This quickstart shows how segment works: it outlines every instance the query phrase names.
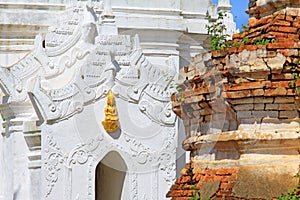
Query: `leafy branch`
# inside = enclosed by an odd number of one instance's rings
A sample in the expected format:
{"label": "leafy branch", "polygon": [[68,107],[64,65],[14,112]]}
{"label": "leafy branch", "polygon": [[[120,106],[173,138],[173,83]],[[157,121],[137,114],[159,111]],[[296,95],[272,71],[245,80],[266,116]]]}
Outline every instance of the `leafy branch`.
{"label": "leafy branch", "polygon": [[270,43],[271,40],[269,39],[258,39],[253,42],[255,45],[265,45],[269,43]]}
{"label": "leafy branch", "polygon": [[[223,22],[224,17],[226,17],[226,13],[220,12],[219,11],[217,21],[214,23],[210,25],[206,25],[206,28],[210,36],[209,37],[211,41],[211,50],[219,50],[223,49],[227,47],[226,43],[227,39],[229,36],[227,33],[226,35],[227,29]],[[208,20],[211,20],[211,16],[208,16]]]}
{"label": "leafy branch", "polygon": [[[300,80],[299,70],[298,72],[297,69],[297,65],[290,65],[292,66],[288,66],[288,67],[291,71],[292,72],[293,80],[289,82],[289,86],[291,87],[295,87],[296,90],[299,94],[300,92],[300,85],[297,84],[297,80]],[[298,61],[298,65],[300,65],[300,61]]]}
{"label": "leafy branch", "polygon": [[283,194],[277,199],[280,200],[299,200],[300,198],[299,190],[299,186],[295,186],[292,191],[291,189],[290,191],[289,189],[288,194]]}

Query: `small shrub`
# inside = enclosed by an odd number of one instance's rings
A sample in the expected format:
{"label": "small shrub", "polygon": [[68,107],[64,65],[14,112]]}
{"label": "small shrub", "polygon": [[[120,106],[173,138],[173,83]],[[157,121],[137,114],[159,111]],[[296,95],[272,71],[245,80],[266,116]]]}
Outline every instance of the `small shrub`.
{"label": "small shrub", "polygon": [[246,43],[248,43],[249,39],[248,37],[244,37],[243,40],[244,45]]}
{"label": "small shrub", "polygon": [[[194,193],[196,192],[192,192],[192,196],[193,195],[190,199],[189,197],[189,200],[200,200],[201,199],[201,195],[200,192]],[[203,200],[210,200],[210,198],[206,198]],[[195,186],[195,188],[198,188],[196,189],[194,190],[199,190],[199,188]],[[192,190],[193,185],[191,188]]]}
{"label": "small shrub", "polygon": [[196,192],[192,192],[192,197],[188,199],[191,200],[200,200],[200,196],[201,198],[200,193],[201,192],[194,193]]}
{"label": "small shrub", "polygon": [[194,190],[199,190],[199,188],[198,187],[193,185],[192,187],[191,185],[191,189]]}
{"label": "small shrub", "polygon": [[[293,80],[289,82],[289,86],[291,87],[295,87],[296,90],[299,94],[300,92],[300,85],[295,84],[297,83],[297,80],[300,80],[299,72],[297,72],[297,66],[293,65],[286,67],[289,68],[291,70],[293,78],[294,78]],[[298,64],[300,64],[299,62]]]}
{"label": "small shrub", "polygon": [[[226,34],[227,29],[223,22],[223,20],[226,15],[226,13],[220,12],[219,11],[217,21],[211,25],[206,25],[207,30],[209,35],[210,35],[209,37],[211,41],[211,50],[221,50],[227,47],[226,42],[228,36],[230,35]],[[209,21],[211,17],[212,16],[208,16]]]}
{"label": "small shrub", "polygon": [[254,41],[254,44],[257,45],[265,45],[269,43],[270,43],[271,40],[269,39],[258,39]]}
{"label": "small shrub", "polygon": [[245,32],[249,32],[250,31],[249,27],[243,24],[242,25],[242,29],[241,33]]}
{"label": "small shrub", "polygon": [[[296,186],[291,190],[288,191],[288,194],[281,194],[281,196],[277,198],[279,199],[277,200],[299,200],[300,198],[300,186],[298,185]],[[298,172],[297,174],[292,177],[297,178],[299,178],[300,177]]]}
{"label": "small shrub", "polygon": [[278,196],[278,200],[299,200],[300,198],[300,193],[299,195],[297,191],[299,188],[299,186],[295,186],[292,191],[291,189],[290,191],[289,189],[288,194],[282,194],[279,198]]}

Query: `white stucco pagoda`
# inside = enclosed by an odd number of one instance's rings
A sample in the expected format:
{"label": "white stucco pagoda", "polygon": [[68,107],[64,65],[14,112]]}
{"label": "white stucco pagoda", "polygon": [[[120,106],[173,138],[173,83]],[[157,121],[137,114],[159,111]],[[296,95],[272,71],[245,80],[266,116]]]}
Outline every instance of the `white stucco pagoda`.
{"label": "white stucco pagoda", "polygon": [[[207,18],[207,14],[215,16],[218,10],[229,12],[231,8],[229,0],[219,0],[219,5],[214,5],[208,0],[170,0],[164,1],[112,0],[103,2],[83,1],[61,2],[56,1],[0,2],[0,66],[1,103],[0,107],[2,127],[0,142],[0,200],[36,200],[45,199],[84,200],[89,199],[122,200],[164,200],[166,193],[175,180],[180,144],[175,114],[171,110],[170,96],[173,91],[173,83],[180,67],[188,64],[193,55],[205,50],[207,46],[206,24],[210,23]],[[231,34],[235,27],[230,13],[225,20]],[[112,123],[115,129],[110,129]]]}

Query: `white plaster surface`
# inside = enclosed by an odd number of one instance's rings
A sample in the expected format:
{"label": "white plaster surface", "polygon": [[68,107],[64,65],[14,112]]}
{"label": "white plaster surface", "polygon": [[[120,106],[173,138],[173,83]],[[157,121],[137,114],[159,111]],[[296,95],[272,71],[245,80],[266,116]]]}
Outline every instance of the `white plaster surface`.
{"label": "white plaster surface", "polygon": [[[0,142],[0,174],[0,198],[7,200],[66,199],[95,199],[95,187],[96,167],[101,162],[111,168],[118,165],[111,163],[115,159],[104,159],[111,151],[122,158],[127,168],[121,196],[123,200],[156,199],[163,200],[176,176],[176,158],[185,158],[176,153],[178,144],[175,114],[171,111],[170,96],[172,91],[170,81],[175,78],[179,68],[188,63],[193,55],[204,50],[207,37],[205,28],[207,11],[214,15],[218,6],[202,0],[186,1],[173,0],[163,1],[129,1],[114,0],[102,2],[72,2],[68,4],[60,1],[22,2],[9,1],[0,3],[8,9],[1,9],[0,18],[4,22],[0,27],[0,60],[0,82],[3,95],[0,111],[3,117],[5,127]],[[102,126],[108,90],[113,90],[116,99],[120,128],[117,133],[108,134]],[[96,181],[107,182],[100,178]],[[17,35],[8,35],[12,31]],[[58,20],[53,17],[59,15]]]}

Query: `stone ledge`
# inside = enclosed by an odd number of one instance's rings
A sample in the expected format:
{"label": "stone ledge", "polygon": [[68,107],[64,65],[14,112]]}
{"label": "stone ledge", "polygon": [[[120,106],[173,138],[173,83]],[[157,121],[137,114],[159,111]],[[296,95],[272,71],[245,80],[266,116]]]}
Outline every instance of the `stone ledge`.
{"label": "stone ledge", "polygon": [[[268,131],[264,130],[262,131],[253,129],[251,130],[243,130],[245,131],[240,130],[225,132],[218,134],[212,134],[197,136],[190,137],[183,142],[183,148],[188,151],[212,147],[210,145],[219,146],[222,150],[221,146],[224,147],[227,143],[230,147],[230,143],[234,144],[235,148],[240,151],[243,147],[250,145],[252,150],[258,150],[270,146],[269,150],[274,149],[279,149],[277,148],[283,149],[288,147],[293,148],[299,149],[300,139],[300,128],[294,129],[296,128],[291,128],[291,130],[285,129],[280,130],[270,130]],[[272,147],[270,143],[277,143],[280,142],[283,144],[279,147]],[[256,145],[258,144],[265,144],[262,146]],[[284,142],[288,143],[284,145]]]}
{"label": "stone ledge", "polygon": [[[199,158],[195,158],[192,160],[194,165],[195,170],[196,169],[200,168],[201,169],[212,169],[214,170],[228,168],[237,168],[241,166],[249,166],[247,167],[259,166],[264,167],[262,166],[272,165],[276,166],[277,165],[297,165],[297,162],[298,156],[268,156],[266,155],[260,156],[255,155],[251,157],[243,157],[237,160],[237,159],[212,160],[204,160]],[[292,176],[295,175],[294,173]]]}
{"label": "stone ledge", "polygon": [[23,3],[5,2],[0,2],[0,9],[22,9],[39,10],[65,10],[65,5],[63,4],[53,4],[46,2],[48,3],[27,3],[21,2]]}

